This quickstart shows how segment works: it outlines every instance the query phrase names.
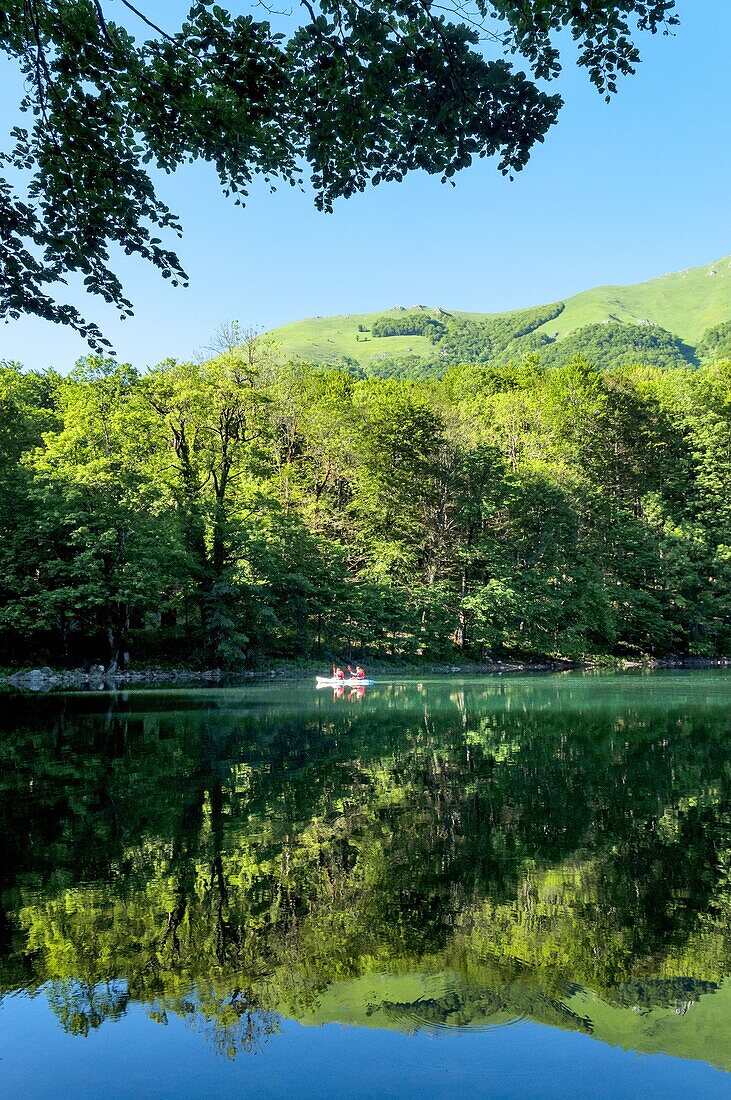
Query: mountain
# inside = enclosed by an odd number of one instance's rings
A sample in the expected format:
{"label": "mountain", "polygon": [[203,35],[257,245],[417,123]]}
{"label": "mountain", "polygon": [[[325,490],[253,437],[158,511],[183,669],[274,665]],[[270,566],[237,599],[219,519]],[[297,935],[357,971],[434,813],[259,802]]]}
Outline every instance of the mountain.
{"label": "mountain", "polygon": [[[483,339],[485,359],[516,347],[522,340],[521,349],[558,348],[566,337],[591,325],[606,324],[619,326],[609,331],[622,332],[625,325],[667,330],[689,349],[688,358],[691,362],[694,349],[708,328],[731,320],[731,255],[711,263],[634,285],[597,287],[551,305],[501,313],[473,313],[418,305],[368,313],[317,317],[291,323],[275,329],[269,334],[280,343],[284,356],[324,363],[348,357],[367,369],[385,360],[408,356],[426,361],[475,355],[475,349]],[[382,331],[409,330],[404,334],[378,335]]]}
{"label": "mountain", "polygon": [[561,336],[586,325],[608,319],[636,323],[650,321],[678,335],[691,345],[697,344],[707,329],[731,318],[731,255],[715,262],[626,287],[606,286],[589,290],[566,300],[565,309],[560,318],[548,327]]}

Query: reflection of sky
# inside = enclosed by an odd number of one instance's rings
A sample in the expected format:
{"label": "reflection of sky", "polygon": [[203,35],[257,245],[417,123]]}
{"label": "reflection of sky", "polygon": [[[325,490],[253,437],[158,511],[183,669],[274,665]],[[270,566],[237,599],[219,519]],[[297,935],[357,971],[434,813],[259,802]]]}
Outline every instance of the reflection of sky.
{"label": "reflection of sky", "polygon": [[500,1097],[645,1098],[679,1096],[728,1097],[730,1076],[701,1063],[662,1055],[639,1056],[583,1035],[526,1022],[482,1032],[424,1033],[407,1034],[336,1025],[309,1028],[283,1019],[280,1030],[253,1054],[242,1054],[232,1060],[215,1053],[199,1034],[177,1017],[169,1017],[166,1027],[148,1018],[149,1006],[131,1005],[115,1026],[106,1025],[82,1038],[62,1032],[43,997],[5,999],[0,1034],[0,1081],[5,1096],[21,1095],[29,1098],[72,1095],[80,1100],[95,1097],[227,1097],[368,1098]]}
{"label": "reflection of sky", "polygon": [[[122,257],[117,264],[137,315],[122,326],[111,311],[91,302],[83,307],[104,326],[122,355],[141,367],[169,355],[186,357],[205,344],[220,321],[237,318],[244,324],[269,327],[302,317],[418,303],[471,310],[498,310],[544,303],[602,283],[631,283],[706,262],[731,252],[727,195],[731,160],[728,51],[731,17],[727,0],[706,0],[702,5],[677,0],[683,24],[674,38],[642,41],[644,62],[636,76],[623,82],[618,98],[608,107],[583,75],[571,73],[558,85],[568,103],[557,126],[513,185],[498,175],[493,162],[481,163],[459,177],[456,189],[419,175],[339,203],[333,216],[315,213],[310,197],[286,187],[273,196],[257,185],[244,212],[222,197],[211,168],[199,164],[160,181],[160,194],[182,217],[187,232],[178,252],[193,281],[190,290],[174,290],[144,264]],[[0,329],[0,358],[17,358],[36,368],[52,363],[65,370],[85,348],[71,333],[28,319]],[[162,0],[154,5],[140,4],[168,29],[188,6],[179,0]],[[0,105],[0,126],[5,132],[13,98],[8,92],[8,61],[0,60],[4,97]],[[116,16],[121,5],[109,1],[106,9]],[[230,3],[231,11],[245,10],[247,5]]]}

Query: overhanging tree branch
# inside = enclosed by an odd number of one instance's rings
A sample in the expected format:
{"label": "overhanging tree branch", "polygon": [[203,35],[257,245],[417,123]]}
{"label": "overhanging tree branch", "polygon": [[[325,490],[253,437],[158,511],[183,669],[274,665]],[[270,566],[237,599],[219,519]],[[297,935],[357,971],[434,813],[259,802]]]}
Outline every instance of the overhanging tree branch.
{"label": "overhanging tree branch", "polygon": [[[214,163],[225,193],[243,203],[254,175],[302,186],[304,168],[308,166],[316,205],[323,210],[371,184],[402,178],[416,167],[447,179],[479,157],[498,155],[498,168],[508,175],[521,169],[557,118],[562,101],[537,85],[561,71],[556,36],[567,28],[580,47],[579,60],[600,92],[612,94],[619,76],[633,72],[639,56],[632,32],[665,33],[677,23],[673,0],[475,0],[475,6],[418,0],[300,0],[308,20],[286,40],[261,19],[232,15],[209,0],[195,0],[181,29],[169,33],[129,0],[121,4],[155,34],[141,45],[105,14],[103,0],[8,0],[0,11],[0,49],[31,81],[21,106],[33,116],[28,129],[14,129],[9,149],[0,156],[13,175],[2,182],[3,235],[0,256],[0,317],[11,318],[24,311],[70,325],[93,341],[101,335],[71,307],[54,303],[51,292],[70,274],[81,273],[87,289],[129,315],[132,309],[109,263],[111,245],[147,260],[174,283],[187,281],[179,260],[154,232],[181,229],[173,213],[158,199],[149,174],[150,163],[167,172],[200,158]],[[527,76],[512,67],[505,54],[518,54],[533,71]],[[498,53],[492,60],[483,53],[486,36]],[[487,20],[495,18],[499,31],[488,30]]]}

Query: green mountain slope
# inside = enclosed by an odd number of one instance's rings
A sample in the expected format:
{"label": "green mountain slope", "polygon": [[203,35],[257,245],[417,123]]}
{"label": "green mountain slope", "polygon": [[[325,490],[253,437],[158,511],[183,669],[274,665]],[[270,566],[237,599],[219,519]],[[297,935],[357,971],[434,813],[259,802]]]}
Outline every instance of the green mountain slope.
{"label": "green mountain slope", "polygon": [[[536,335],[560,339],[584,326],[610,321],[660,326],[694,347],[709,327],[731,319],[731,255],[712,263],[631,286],[605,286],[589,290],[565,300],[561,313],[534,329]],[[490,322],[518,317],[527,310],[506,313],[472,313],[420,306],[410,306],[377,312],[312,318],[291,323],[269,333],[280,344],[283,355],[317,362],[327,362],[347,357],[365,366],[377,364],[380,359],[409,356],[433,360],[439,351],[426,335],[377,337],[370,332],[375,319],[418,313],[451,323],[463,321]]]}
{"label": "green mountain slope", "polygon": [[[363,363],[379,356],[398,356],[410,354],[429,356],[434,355],[434,346],[426,336],[396,336],[375,338],[370,335],[371,326],[376,319],[385,316],[397,316],[401,310],[394,309],[369,313],[340,315],[312,318],[294,322],[276,329],[269,334],[280,344],[284,355],[317,362],[347,357]],[[489,315],[454,312],[450,311],[452,317],[481,320]],[[359,324],[369,331],[359,333]],[[427,308],[427,313],[438,313]]]}
{"label": "green mountain slope", "polygon": [[731,317],[731,255],[713,263],[626,287],[610,286],[595,288],[565,300],[565,309],[559,318],[544,326],[544,331],[562,336],[583,326],[608,319],[632,322],[650,321],[680,336],[693,346],[698,343],[706,329]]}

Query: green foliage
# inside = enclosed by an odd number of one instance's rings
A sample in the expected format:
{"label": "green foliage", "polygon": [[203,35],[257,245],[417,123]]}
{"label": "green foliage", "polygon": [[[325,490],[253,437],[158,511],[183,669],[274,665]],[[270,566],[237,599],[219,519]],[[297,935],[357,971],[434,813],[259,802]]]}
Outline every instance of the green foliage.
{"label": "green foliage", "polygon": [[[586,326],[560,340],[540,349],[541,360],[548,366],[564,365],[576,357],[585,357],[596,367],[604,369],[638,364],[662,367],[680,367],[684,365],[696,365],[697,361],[693,350],[674,334],[656,325],[647,324],[641,325],[610,321],[605,323]],[[518,340],[515,350],[520,351],[522,342]]]}
{"label": "green foliage", "polygon": [[[40,555],[38,543],[39,530],[44,522],[42,506],[35,493],[34,478],[27,457],[43,444],[44,434],[59,429],[60,421],[57,412],[59,380],[55,375],[24,374],[16,364],[3,364],[0,369],[0,630],[3,636],[3,656],[13,655],[15,660],[22,659],[30,651],[42,649],[34,611],[28,605],[28,599],[36,590]],[[29,635],[30,647],[23,642]]]}
{"label": "green foliage", "polygon": [[727,321],[707,329],[697,347],[697,353],[700,359],[712,359],[731,358],[731,321]]}
{"label": "green foliage", "polygon": [[430,338],[437,346],[440,357],[451,364],[471,362],[487,362],[493,360],[513,342],[532,333],[540,326],[558,317],[564,308],[564,304],[559,302],[548,306],[500,315],[480,321],[461,319],[448,320],[443,328],[430,333]]}
{"label": "green foliage", "polygon": [[415,382],[302,365],[278,366],[267,343],[253,338],[228,344],[207,364],[165,363],[144,375],[105,360],[86,360],[66,380],[3,367],[0,424],[0,653],[4,662],[147,661],[161,659],[233,669],[277,656],[332,657],[382,655],[450,660],[454,657],[725,654],[731,649],[731,420],[731,377],[728,360],[697,368],[630,367],[600,370],[582,358],[549,368],[538,359],[451,367],[442,377]]}
{"label": "green foliage", "polygon": [[[73,306],[56,304],[53,293],[71,272],[81,275],[86,289],[129,316],[131,305],[108,261],[112,245],[146,259],[175,284],[187,279],[177,257],[154,232],[181,232],[177,218],[157,196],[147,167],[152,164],[166,172],[202,158],[214,164],[225,193],[242,202],[257,174],[270,184],[276,176],[296,186],[309,168],[317,206],[328,211],[335,200],[419,168],[448,179],[478,158],[497,155],[502,173],[520,170],[557,117],[562,100],[538,85],[561,71],[555,39],[567,24],[581,47],[579,62],[602,93],[614,93],[618,75],[632,72],[638,54],[632,39],[632,22],[642,33],[674,21],[673,0],[623,0],[596,11],[570,5],[496,0],[450,18],[430,2],[373,3],[365,9],[350,0],[323,0],[306,11],[289,39],[250,15],[234,16],[210,0],[196,0],[179,30],[164,31],[126,0],[121,5],[155,35],[139,43],[122,24],[106,19],[101,4],[91,0],[10,0],[0,12],[0,49],[20,71],[27,125],[13,127],[4,157],[11,170],[10,180],[0,179],[0,219],[4,228],[4,256],[0,280],[0,317],[16,317],[23,311],[74,327],[97,349],[105,339]],[[496,59],[484,56],[480,27],[493,26],[492,16],[500,19]],[[511,67],[504,54],[521,53],[529,72]]]}
{"label": "green foliage", "polygon": [[137,375],[128,367],[101,360],[82,361],[68,379],[58,383],[57,398],[61,429],[44,437],[43,445],[23,456],[34,477],[28,494],[35,519],[28,546],[18,554],[18,564],[26,576],[5,605],[5,619],[19,632],[58,631],[68,660],[71,634],[104,636],[108,645],[107,659],[113,668],[122,660],[131,619],[151,606],[164,606],[167,593],[185,583],[179,529],[148,475],[156,463],[155,442],[147,433],[145,411],[136,399]]}
{"label": "green foliage", "polygon": [[444,331],[445,326],[443,322],[423,311],[412,312],[404,311],[381,315],[372,322],[371,331],[373,337],[409,336],[433,336]]}
{"label": "green foliage", "polygon": [[415,355],[386,356],[374,355],[362,371],[363,376],[372,378],[413,380],[439,378],[443,375],[445,366],[438,358],[428,359]]}

